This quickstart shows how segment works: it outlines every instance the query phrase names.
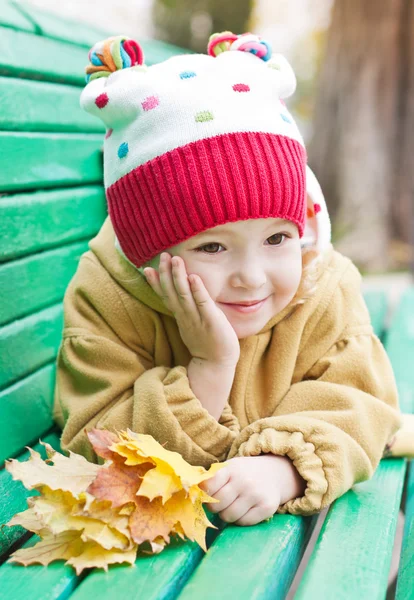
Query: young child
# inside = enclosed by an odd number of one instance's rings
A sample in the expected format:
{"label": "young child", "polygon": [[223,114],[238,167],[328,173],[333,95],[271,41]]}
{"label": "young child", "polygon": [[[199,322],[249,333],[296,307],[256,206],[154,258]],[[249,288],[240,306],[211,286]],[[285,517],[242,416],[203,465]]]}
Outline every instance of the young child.
{"label": "young child", "polygon": [[373,330],[360,290],[361,277],[354,265],[331,247],[329,220],[321,190],[307,165],[303,140],[282,99],[295,91],[295,75],[286,60],[253,34],[235,35],[228,32],[211,37],[207,55],[179,55],[147,69],[138,43],[121,36],[96,44],[89,54],[88,83],[81,96],[82,107],[105,122],[104,170],[109,217],[83,257],[64,297],[65,325],[58,361],[55,418],[62,428],[62,447],[97,461],[85,432],[93,427],[149,433],[168,449],[180,453],[188,462],[208,468],[215,461],[228,462],[203,488],[221,503],[207,506],[228,522],[251,526],[277,513],[310,514],[320,511],[356,483],[371,477],[388,442],[400,426],[396,386],[388,358]]}

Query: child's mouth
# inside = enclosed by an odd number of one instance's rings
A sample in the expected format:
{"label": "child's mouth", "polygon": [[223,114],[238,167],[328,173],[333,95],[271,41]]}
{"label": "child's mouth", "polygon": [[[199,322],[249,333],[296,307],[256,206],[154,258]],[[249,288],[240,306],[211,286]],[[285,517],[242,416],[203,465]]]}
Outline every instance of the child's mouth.
{"label": "child's mouth", "polygon": [[250,313],[257,312],[263,305],[266,302],[267,298],[264,299],[253,304],[246,305],[240,304],[223,303],[225,306],[230,308],[238,312],[243,313]]}

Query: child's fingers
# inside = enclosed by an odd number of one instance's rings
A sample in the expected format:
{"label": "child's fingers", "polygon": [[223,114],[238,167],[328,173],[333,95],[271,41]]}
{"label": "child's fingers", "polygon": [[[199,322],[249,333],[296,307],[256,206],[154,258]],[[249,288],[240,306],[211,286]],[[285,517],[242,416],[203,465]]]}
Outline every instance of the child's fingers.
{"label": "child's fingers", "polygon": [[230,478],[230,471],[225,467],[223,467],[211,478],[202,482],[202,488],[208,495],[213,496],[225,485],[229,482]]}
{"label": "child's fingers", "polygon": [[212,312],[215,308],[215,304],[204,285],[202,279],[197,275],[190,275],[189,278],[190,285],[193,297],[201,318],[208,322],[212,317]]}
{"label": "child's fingers", "polygon": [[162,252],[159,269],[159,276],[163,299],[168,308],[174,313],[176,312],[178,302],[177,293],[175,289],[172,273],[171,264],[171,255]]}
{"label": "child's fingers", "polygon": [[192,313],[198,316],[198,311],[188,279],[188,277],[184,261],[179,257],[172,257],[172,270],[173,280],[177,294],[178,299],[181,305],[181,310],[187,313]]}

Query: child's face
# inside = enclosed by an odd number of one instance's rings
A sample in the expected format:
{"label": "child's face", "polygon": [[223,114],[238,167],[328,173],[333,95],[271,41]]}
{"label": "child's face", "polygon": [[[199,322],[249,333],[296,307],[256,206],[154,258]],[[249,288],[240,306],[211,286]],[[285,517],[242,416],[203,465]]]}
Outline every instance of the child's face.
{"label": "child's face", "polygon": [[[295,224],[285,220],[273,218],[265,218],[227,223],[205,231],[169,249],[171,256],[179,255],[184,259],[188,274],[197,273],[202,279],[210,295],[216,304],[225,314],[236,332],[239,339],[255,334],[262,329],[273,316],[283,310],[293,298],[299,286],[302,273],[302,255],[298,230]],[[248,308],[236,305],[241,303],[256,302],[263,301],[255,307]]]}

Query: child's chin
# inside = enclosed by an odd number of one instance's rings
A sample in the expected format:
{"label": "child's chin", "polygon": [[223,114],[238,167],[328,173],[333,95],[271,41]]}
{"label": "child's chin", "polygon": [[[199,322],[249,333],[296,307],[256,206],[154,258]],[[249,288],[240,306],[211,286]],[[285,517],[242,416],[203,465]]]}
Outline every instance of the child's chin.
{"label": "child's chin", "polygon": [[257,319],[256,323],[248,323],[244,324],[236,323],[238,324],[232,323],[233,329],[234,329],[239,340],[243,339],[250,336],[256,335],[263,328],[266,323],[260,324]]}

